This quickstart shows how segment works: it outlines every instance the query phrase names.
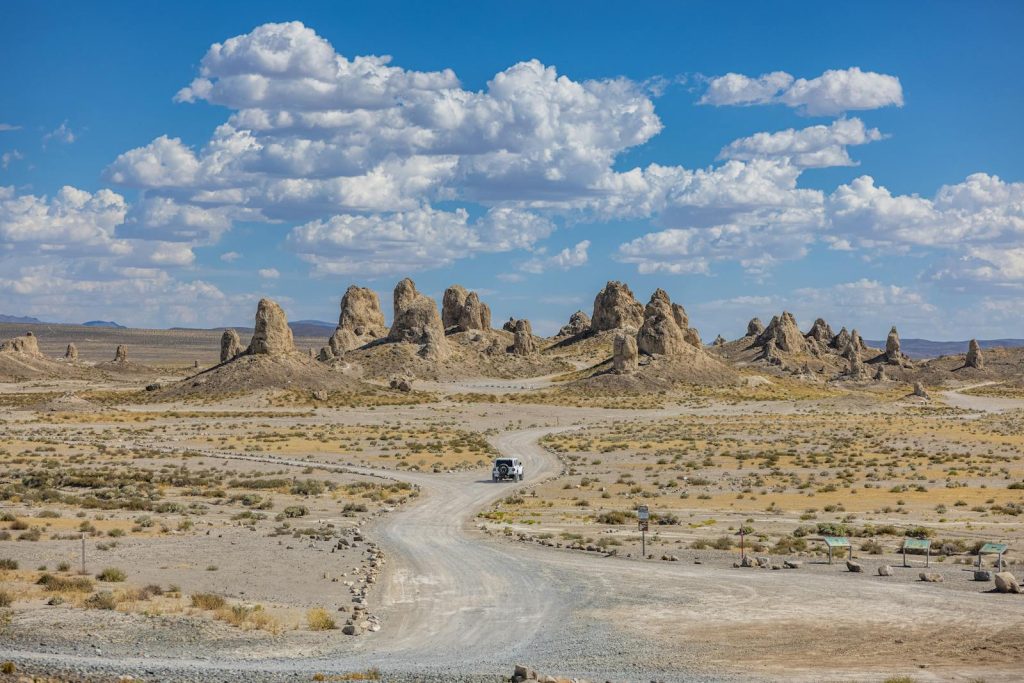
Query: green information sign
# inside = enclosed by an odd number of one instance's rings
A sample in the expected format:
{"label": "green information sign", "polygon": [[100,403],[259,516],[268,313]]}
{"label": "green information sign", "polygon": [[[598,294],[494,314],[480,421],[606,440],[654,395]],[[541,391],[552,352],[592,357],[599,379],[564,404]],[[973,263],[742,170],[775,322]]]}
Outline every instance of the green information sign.
{"label": "green information sign", "polygon": [[979,549],[979,554],[1003,554],[1007,549],[1007,544],[997,543],[986,543]]}
{"label": "green information sign", "polygon": [[844,537],[824,536],[823,539],[826,544],[831,548],[842,547],[851,547],[850,541]]}
{"label": "green information sign", "polygon": [[903,548],[906,550],[928,550],[931,544],[931,540],[926,539],[906,538],[903,544]]}

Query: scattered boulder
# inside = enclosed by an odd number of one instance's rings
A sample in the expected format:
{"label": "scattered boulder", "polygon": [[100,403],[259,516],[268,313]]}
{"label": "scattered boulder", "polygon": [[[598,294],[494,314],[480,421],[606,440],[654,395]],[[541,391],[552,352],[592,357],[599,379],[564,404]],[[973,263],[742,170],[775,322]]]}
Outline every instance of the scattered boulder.
{"label": "scattered boulder", "polygon": [[77,348],[74,343],[69,343],[67,346],[65,356],[65,360],[70,361],[77,361],[79,358],[79,353]]}
{"label": "scattered boulder", "polygon": [[801,561],[793,560],[785,560],[783,563],[783,567],[786,569],[799,569],[802,565]]}
{"label": "scattered boulder", "polygon": [[667,293],[661,289],[656,289],[644,311],[644,320],[637,335],[636,341],[638,350],[649,355],[665,355],[672,356],[681,355],[691,343],[692,337],[688,337],[688,320],[684,308],[677,304],[672,304]]}
{"label": "scattered boulder", "polygon": [[37,337],[29,330],[24,335],[12,338],[0,345],[0,352],[19,354],[42,359],[43,355],[39,350]]}
{"label": "scattered boulder", "polygon": [[978,569],[973,572],[974,581],[983,582],[988,582],[993,580],[993,576],[991,571],[982,569]]}
{"label": "scattered boulder", "polygon": [[255,318],[255,326],[254,333],[247,351],[251,355],[281,355],[295,352],[293,333],[287,322],[287,318],[282,308],[272,300],[264,298],[259,301]]}
{"label": "scattered boulder", "polygon": [[998,593],[1013,593],[1018,594],[1022,592],[1019,583],[1016,578],[1011,572],[1006,571],[1004,572],[998,572],[994,574],[995,588]]}
{"label": "scattered boulder", "polygon": [[859,563],[855,561],[851,560],[847,560],[846,564],[848,571],[855,573],[863,573],[863,566]]}
{"label": "scattered boulder", "polygon": [[389,387],[393,390],[407,393],[412,391],[412,385],[410,379],[402,377],[397,377],[390,380]]}
{"label": "scattered boulder", "polygon": [[638,330],[644,323],[644,308],[635,298],[627,284],[617,281],[609,281],[604,288],[596,295],[591,323],[591,330],[597,332],[608,330],[623,329]]}
{"label": "scattered boulder", "polygon": [[223,363],[232,359],[244,352],[238,333],[235,329],[229,328],[224,331],[221,338],[220,349],[220,361]]}
{"label": "scattered boulder", "polygon": [[919,579],[923,582],[929,582],[936,583],[943,582],[943,575],[938,573],[928,572],[921,572],[919,575]]}
{"label": "scattered boulder", "polygon": [[123,344],[118,344],[115,350],[115,355],[113,361],[116,363],[123,363],[127,362],[127,355],[128,349],[127,345]]}
{"label": "scattered boulder", "polygon": [[878,567],[878,575],[884,577],[893,576],[894,573],[892,567],[889,565],[883,565]]}
{"label": "scattered boulder", "polygon": [[980,369],[984,369],[984,361],[981,348],[977,340],[975,339],[971,339],[965,361],[965,367]]}
{"label": "scattered boulder", "polygon": [[634,372],[638,369],[638,349],[636,339],[631,335],[623,332],[616,335],[614,340],[613,349],[613,371],[618,374],[626,374]]}
{"label": "scattered boulder", "polygon": [[568,324],[562,327],[556,336],[561,337],[575,336],[581,334],[590,330],[591,326],[591,318],[584,311],[577,311],[570,316]]}
{"label": "scattered boulder", "polygon": [[764,326],[762,322],[759,318],[755,317],[748,322],[746,336],[751,337],[749,336],[758,337],[764,330]]}
{"label": "scattered boulder", "polygon": [[355,285],[350,285],[341,299],[339,322],[329,341],[329,346],[334,358],[387,335],[388,331],[377,293],[372,289]]}
{"label": "scattered boulder", "polygon": [[413,281],[407,278],[399,282],[394,291],[394,320],[387,337],[389,341],[424,344],[423,356],[438,358],[446,356],[448,351],[447,342],[444,337],[444,328],[434,300],[418,292]]}
{"label": "scattered boulder", "polygon": [[923,384],[919,381],[914,383],[913,396],[928,399],[930,398]]}
{"label": "scattered boulder", "polygon": [[533,355],[537,350],[536,343],[532,334],[532,328],[528,320],[525,319],[517,321],[514,336],[514,341],[511,350],[515,355],[524,356]]}

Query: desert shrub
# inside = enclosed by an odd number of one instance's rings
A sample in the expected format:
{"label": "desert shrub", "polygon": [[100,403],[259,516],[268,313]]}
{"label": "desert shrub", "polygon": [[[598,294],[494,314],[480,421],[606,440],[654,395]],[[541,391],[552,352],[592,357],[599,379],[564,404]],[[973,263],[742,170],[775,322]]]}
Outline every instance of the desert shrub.
{"label": "desert shrub", "polygon": [[680,525],[680,520],[678,516],[672,513],[663,513],[661,514],[653,514],[652,517],[656,524],[661,525]]}
{"label": "desert shrub", "polygon": [[97,576],[100,581],[109,582],[122,582],[127,578],[126,573],[117,568],[109,567],[102,570]]}
{"label": "desert shrub", "polygon": [[12,595],[6,591],[0,590],[0,608],[4,608],[8,607],[13,603],[14,599]]}
{"label": "desert shrub", "polygon": [[29,525],[26,521],[19,519],[15,518],[12,522],[9,528],[10,530],[19,531],[25,530],[29,529]]}
{"label": "desert shrub", "polygon": [[860,545],[860,550],[871,554],[878,555],[883,553],[883,548],[881,544],[874,540],[866,540]]}
{"label": "desert shrub", "polygon": [[635,517],[632,512],[618,510],[599,513],[596,519],[599,524],[618,525],[622,525],[630,523]]}
{"label": "desert shrub", "polygon": [[6,661],[0,664],[0,672],[6,675],[10,675],[15,674],[17,670],[16,665],[11,661]]}
{"label": "desert shrub", "polygon": [[905,536],[910,538],[925,539],[930,538],[934,533],[932,530],[925,527],[913,527],[905,531]]}
{"label": "desert shrub", "polygon": [[191,605],[197,608],[207,610],[217,610],[226,606],[226,600],[222,596],[211,593],[198,593],[191,596]]}
{"label": "desert shrub", "polygon": [[115,609],[117,605],[117,601],[114,595],[109,591],[100,591],[85,599],[84,606],[89,609],[111,610]]}
{"label": "desert shrub", "polygon": [[40,529],[36,528],[32,528],[32,529],[25,531],[18,535],[17,540],[22,541],[39,541],[41,537],[41,533]]}
{"label": "desert shrub", "polygon": [[11,558],[0,558],[0,570],[17,570],[19,566],[17,561]]}
{"label": "desert shrub", "polygon": [[804,552],[807,548],[807,543],[805,539],[801,538],[785,537],[781,537],[776,544],[772,547],[771,552],[775,554],[791,554],[797,552]]}
{"label": "desert shrub", "polygon": [[307,614],[307,623],[310,630],[315,631],[332,630],[337,628],[336,622],[324,608],[316,608],[310,610]]}
{"label": "desert shrub", "polygon": [[307,507],[299,505],[294,506],[288,506],[283,510],[282,515],[286,518],[296,518],[308,515],[309,511]]}
{"label": "desert shrub", "polygon": [[851,535],[851,530],[848,525],[839,523],[828,523],[824,522],[817,524],[817,533],[826,536],[847,536]]}
{"label": "desert shrub", "polygon": [[70,563],[66,561],[63,561],[58,564],[57,570],[61,572],[68,572],[70,569]]}
{"label": "desert shrub", "polygon": [[37,585],[41,585],[47,590],[53,592],[91,592],[93,589],[92,581],[86,577],[58,577],[44,572],[37,581]]}

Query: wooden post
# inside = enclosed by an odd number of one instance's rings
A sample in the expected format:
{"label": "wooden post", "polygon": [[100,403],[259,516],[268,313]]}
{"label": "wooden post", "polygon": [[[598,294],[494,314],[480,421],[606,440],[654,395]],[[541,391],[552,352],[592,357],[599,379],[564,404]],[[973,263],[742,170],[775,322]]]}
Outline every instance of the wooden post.
{"label": "wooden post", "polygon": [[83,531],[81,534],[81,574],[84,575],[86,574],[85,555],[85,534]]}

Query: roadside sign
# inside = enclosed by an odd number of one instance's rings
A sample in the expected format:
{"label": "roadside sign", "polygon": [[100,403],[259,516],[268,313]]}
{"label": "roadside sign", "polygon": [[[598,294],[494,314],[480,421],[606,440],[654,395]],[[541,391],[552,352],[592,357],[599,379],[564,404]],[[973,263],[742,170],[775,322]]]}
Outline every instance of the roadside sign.
{"label": "roadside sign", "polygon": [[650,515],[648,505],[638,505],[637,510],[638,526],[642,536],[642,557],[646,557],[646,533],[649,527],[649,521]]}

